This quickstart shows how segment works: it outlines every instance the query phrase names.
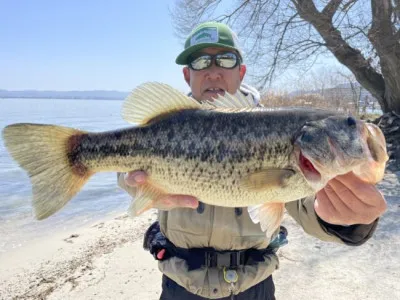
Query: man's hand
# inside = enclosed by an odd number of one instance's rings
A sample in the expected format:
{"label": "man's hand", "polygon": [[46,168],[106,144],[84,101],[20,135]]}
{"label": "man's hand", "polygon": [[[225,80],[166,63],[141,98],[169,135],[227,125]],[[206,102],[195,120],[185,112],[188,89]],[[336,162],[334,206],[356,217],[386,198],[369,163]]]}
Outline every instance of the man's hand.
{"label": "man's hand", "polygon": [[337,225],[370,224],[383,214],[386,209],[386,202],[383,196],[377,188],[372,184],[367,183],[358,178],[352,172],[344,175],[338,176],[328,182],[328,183],[317,195],[314,207],[317,214],[321,219],[328,223]]}
{"label": "man's hand", "polygon": [[[156,208],[164,210],[168,210],[180,207],[197,208],[198,204],[198,200],[193,196],[185,195],[173,194],[175,195],[169,195],[160,199],[156,202],[153,203],[153,208]],[[140,188],[140,185],[145,183],[147,179],[147,174],[142,171],[134,171],[126,174],[124,178],[126,185],[133,187]]]}

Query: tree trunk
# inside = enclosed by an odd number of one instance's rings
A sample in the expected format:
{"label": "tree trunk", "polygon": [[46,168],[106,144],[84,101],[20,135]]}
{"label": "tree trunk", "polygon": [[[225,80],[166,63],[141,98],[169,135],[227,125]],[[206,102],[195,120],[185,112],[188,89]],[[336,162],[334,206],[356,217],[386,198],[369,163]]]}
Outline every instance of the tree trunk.
{"label": "tree trunk", "polygon": [[372,26],[367,36],[375,48],[380,59],[381,70],[385,84],[385,90],[384,97],[387,103],[387,111],[394,111],[399,114],[400,112],[400,35],[393,25],[391,20],[392,12],[392,7],[391,0],[371,0],[372,14]]}
{"label": "tree trunk", "polygon": [[385,11],[381,6],[383,2],[389,2],[389,7],[391,8],[390,0],[371,0],[375,9],[375,15],[373,10],[373,15],[376,17],[375,24],[368,35],[377,50],[380,58],[382,74],[378,73],[364,57],[359,50],[351,47],[343,38],[338,30],[333,26],[332,19],[336,11],[339,6],[340,0],[331,0],[326,7],[321,13],[317,10],[312,0],[292,0],[301,18],[310,23],[319,33],[326,43],[326,46],[338,60],[340,62],[351,70],[359,83],[377,99],[383,112],[395,111],[396,113],[400,113],[400,56],[399,49],[400,45],[393,35],[393,30],[392,26],[389,37],[380,27],[383,25],[380,21],[389,11]]}

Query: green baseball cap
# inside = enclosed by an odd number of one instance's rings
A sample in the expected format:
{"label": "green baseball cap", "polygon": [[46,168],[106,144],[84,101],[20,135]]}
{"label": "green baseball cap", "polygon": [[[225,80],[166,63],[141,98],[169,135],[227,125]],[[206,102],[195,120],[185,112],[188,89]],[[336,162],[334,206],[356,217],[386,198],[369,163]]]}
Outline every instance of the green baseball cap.
{"label": "green baseball cap", "polygon": [[238,42],[237,35],[226,25],[222,23],[216,22],[206,22],[197,26],[190,34],[185,43],[185,47],[184,51],[179,54],[176,59],[176,63],[179,65],[186,65],[189,56],[194,53],[202,49],[209,47],[221,47],[231,49],[237,51],[240,57],[241,61],[243,61],[242,54]]}

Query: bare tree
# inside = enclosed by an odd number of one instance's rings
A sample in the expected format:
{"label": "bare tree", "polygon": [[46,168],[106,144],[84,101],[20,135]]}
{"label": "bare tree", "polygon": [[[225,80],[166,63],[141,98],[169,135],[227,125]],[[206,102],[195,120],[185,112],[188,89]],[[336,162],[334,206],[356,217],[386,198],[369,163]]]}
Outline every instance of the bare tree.
{"label": "bare tree", "polygon": [[363,88],[357,84],[356,84],[354,75],[352,74],[346,74],[341,72],[337,73],[347,80],[347,83],[350,87],[351,93],[351,101],[354,106],[354,107],[356,114],[359,114],[360,112],[361,92],[361,88]]}
{"label": "bare tree", "polygon": [[400,0],[248,0],[244,1],[202,0],[177,0],[171,12],[177,35],[181,37],[186,36],[195,25],[205,20],[215,20],[227,23],[234,28],[243,41],[247,54],[247,64],[252,66],[252,77],[259,88],[263,88],[274,78],[288,68],[301,65],[303,70],[308,70],[319,56],[331,54],[352,72],[359,83],[377,99],[383,112],[394,111],[400,114]]}

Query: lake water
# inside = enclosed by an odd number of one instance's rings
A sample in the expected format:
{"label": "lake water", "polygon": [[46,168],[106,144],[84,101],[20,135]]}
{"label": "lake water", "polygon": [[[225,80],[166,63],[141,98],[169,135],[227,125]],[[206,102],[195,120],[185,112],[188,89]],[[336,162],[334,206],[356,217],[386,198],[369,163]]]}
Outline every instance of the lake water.
{"label": "lake water", "polygon": [[[94,175],[84,187],[81,192],[60,211],[47,219],[40,221],[35,220],[32,210],[31,201],[31,186],[27,174],[11,158],[6,150],[2,139],[0,139],[0,253],[22,246],[28,241],[36,237],[48,235],[54,232],[73,228],[126,211],[130,202],[129,196],[117,186],[115,173],[103,173]],[[130,124],[123,120],[120,114],[123,101],[111,100],[29,99],[0,99],[0,131],[8,124],[20,122],[43,123],[74,127],[88,131],[103,131],[130,126]]]}

